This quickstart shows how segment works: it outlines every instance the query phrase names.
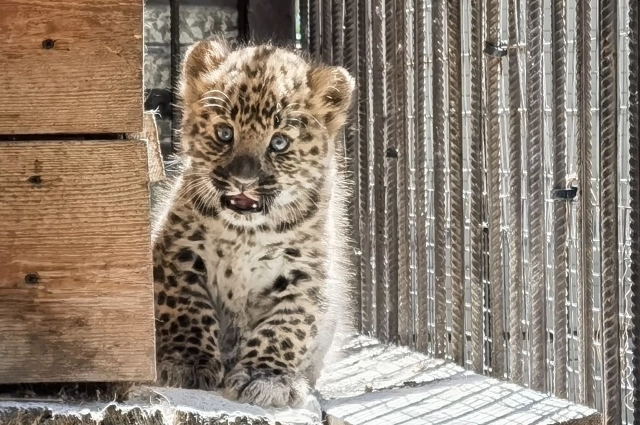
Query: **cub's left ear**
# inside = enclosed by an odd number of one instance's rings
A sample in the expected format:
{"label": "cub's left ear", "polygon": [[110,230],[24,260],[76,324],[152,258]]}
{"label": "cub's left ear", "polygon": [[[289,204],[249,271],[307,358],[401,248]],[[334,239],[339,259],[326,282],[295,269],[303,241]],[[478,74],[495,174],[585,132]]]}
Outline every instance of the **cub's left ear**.
{"label": "cub's left ear", "polygon": [[308,80],[308,85],[314,99],[314,108],[316,113],[320,113],[325,120],[326,127],[331,127],[336,130],[344,124],[351,101],[353,92],[355,88],[355,81],[347,71],[341,67],[321,66],[309,69],[307,76]]}

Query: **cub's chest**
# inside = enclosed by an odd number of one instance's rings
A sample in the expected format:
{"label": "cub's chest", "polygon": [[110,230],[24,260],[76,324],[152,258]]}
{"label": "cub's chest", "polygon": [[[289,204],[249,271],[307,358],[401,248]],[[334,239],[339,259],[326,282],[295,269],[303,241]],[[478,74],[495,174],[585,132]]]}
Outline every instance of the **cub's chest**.
{"label": "cub's chest", "polygon": [[282,250],[276,247],[262,246],[250,246],[239,241],[238,243],[218,246],[212,258],[211,264],[207,265],[209,284],[217,288],[220,299],[232,310],[237,312],[243,309],[251,293],[259,293],[271,286],[278,276],[283,272],[285,261]]}

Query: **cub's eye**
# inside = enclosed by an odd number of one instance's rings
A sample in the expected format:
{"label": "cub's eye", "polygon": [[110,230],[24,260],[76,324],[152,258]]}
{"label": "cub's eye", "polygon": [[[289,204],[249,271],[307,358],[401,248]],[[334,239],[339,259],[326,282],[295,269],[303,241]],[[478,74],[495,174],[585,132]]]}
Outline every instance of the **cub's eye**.
{"label": "cub's eye", "polygon": [[277,113],[274,117],[274,126],[276,127],[280,125],[281,121],[281,119],[279,115]]}
{"label": "cub's eye", "polygon": [[233,130],[229,125],[225,124],[221,124],[216,127],[216,133],[218,140],[224,143],[231,143],[233,140],[234,134]]}
{"label": "cub's eye", "polygon": [[284,152],[288,148],[290,143],[289,141],[285,136],[281,135],[274,135],[270,143],[270,147],[273,152],[280,153]]}

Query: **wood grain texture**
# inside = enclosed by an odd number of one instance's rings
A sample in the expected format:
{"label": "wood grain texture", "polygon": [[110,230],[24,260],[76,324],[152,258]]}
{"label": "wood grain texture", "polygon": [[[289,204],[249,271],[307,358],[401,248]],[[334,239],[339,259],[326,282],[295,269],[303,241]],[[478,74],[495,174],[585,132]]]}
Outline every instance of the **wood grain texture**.
{"label": "wood grain texture", "polygon": [[129,133],[140,132],[142,127],[142,66],[143,44],[142,29],[143,11],[142,0],[0,0],[0,93],[2,97],[0,104],[0,134],[99,133]]}
{"label": "wood grain texture", "polygon": [[115,141],[53,142],[21,142],[0,144],[0,383],[104,381],[152,381],[155,375],[154,324],[147,159],[145,144],[140,141],[120,140]]}

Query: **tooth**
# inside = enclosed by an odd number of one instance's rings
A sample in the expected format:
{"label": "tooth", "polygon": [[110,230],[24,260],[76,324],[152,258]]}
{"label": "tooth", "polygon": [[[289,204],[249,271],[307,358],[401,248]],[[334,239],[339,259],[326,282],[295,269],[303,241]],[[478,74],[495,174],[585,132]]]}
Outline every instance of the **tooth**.
{"label": "tooth", "polygon": [[255,204],[252,204],[252,208],[257,208],[258,207],[257,203],[253,203]]}
{"label": "tooth", "polygon": [[233,206],[234,205],[236,204],[236,201],[233,199],[231,199],[230,202]]}

